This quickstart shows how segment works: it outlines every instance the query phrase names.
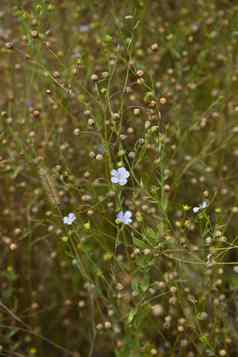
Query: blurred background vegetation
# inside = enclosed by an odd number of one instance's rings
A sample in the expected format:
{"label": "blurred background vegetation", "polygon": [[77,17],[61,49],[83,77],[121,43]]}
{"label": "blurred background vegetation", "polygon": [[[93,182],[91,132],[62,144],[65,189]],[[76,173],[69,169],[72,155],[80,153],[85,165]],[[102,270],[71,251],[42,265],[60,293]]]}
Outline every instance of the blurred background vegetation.
{"label": "blurred background vegetation", "polygon": [[[222,0],[150,0],[108,1],[78,0],[0,0],[0,246],[0,356],[8,356],[141,357],[156,356],[161,357],[238,356],[237,320],[238,270],[237,256],[238,172],[238,61],[238,5],[236,1]],[[111,184],[111,170],[123,166],[131,173],[126,187]],[[131,225],[116,224],[116,214],[127,209],[133,213],[133,221]],[[68,227],[62,221],[71,211],[76,215],[76,221]]]}

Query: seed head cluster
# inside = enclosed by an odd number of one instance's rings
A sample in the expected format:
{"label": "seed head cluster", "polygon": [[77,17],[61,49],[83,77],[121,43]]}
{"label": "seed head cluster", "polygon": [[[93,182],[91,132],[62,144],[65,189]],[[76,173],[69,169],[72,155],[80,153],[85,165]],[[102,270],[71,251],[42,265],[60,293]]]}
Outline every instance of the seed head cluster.
{"label": "seed head cluster", "polygon": [[238,78],[237,54],[238,50],[237,3],[226,1],[143,1],[116,2],[76,0],[44,1],[14,0],[0,4],[0,71],[1,75],[0,114],[0,245],[1,249],[0,354],[12,356],[105,356],[132,357],[167,356],[195,357],[200,356],[238,356],[238,343],[236,332],[237,287],[238,141],[238,104],[237,100]]}

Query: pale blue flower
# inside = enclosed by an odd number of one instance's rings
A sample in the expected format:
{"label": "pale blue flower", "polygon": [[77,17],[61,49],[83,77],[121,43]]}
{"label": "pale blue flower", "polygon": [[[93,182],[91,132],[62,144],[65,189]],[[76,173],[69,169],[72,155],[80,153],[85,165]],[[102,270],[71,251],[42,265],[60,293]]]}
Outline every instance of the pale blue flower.
{"label": "pale blue flower", "polygon": [[192,213],[197,213],[202,210],[208,207],[208,203],[207,201],[203,201],[199,206],[193,207],[192,211],[194,212]]}
{"label": "pale blue flower", "polygon": [[81,33],[85,33],[89,32],[90,28],[90,25],[86,24],[82,25],[80,25],[79,30]]}
{"label": "pale blue flower", "polygon": [[128,210],[124,212],[122,211],[119,212],[116,217],[117,221],[126,225],[127,225],[132,223],[132,212]]}
{"label": "pale blue flower", "polygon": [[69,225],[71,225],[76,219],[76,217],[74,213],[69,213],[67,217],[66,215],[63,219],[64,224]]}
{"label": "pale blue flower", "polygon": [[128,176],[129,178],[130,174],[127,170],[126,168],[122,167],[116,170],[115,169],[111,171],[111,182],[117,184],[122,185],[120,186],[126,185],[128,181]]}

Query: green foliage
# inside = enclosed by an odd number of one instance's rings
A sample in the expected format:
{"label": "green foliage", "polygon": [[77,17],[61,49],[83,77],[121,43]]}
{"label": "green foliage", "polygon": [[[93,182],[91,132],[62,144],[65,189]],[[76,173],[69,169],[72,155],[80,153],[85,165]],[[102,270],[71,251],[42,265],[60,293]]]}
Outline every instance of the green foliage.
{"label": "green foliage", "polygon": [[[34,0],[2,0],[0,15],[0,71],[1,75],[0,112],[0,230],[1,262],[0,285],[0,354],[11,356],[135,357],[164,356],[238,356],[237,327],[237,216],[238,212],[237,167],[238,104],[237,100],[238,78],[238,4],[223,0],[176,1],[162,0],[154,1]],[[130,177],[116,177],[121,182],[112,182],[112,171],[125,167]]]}

